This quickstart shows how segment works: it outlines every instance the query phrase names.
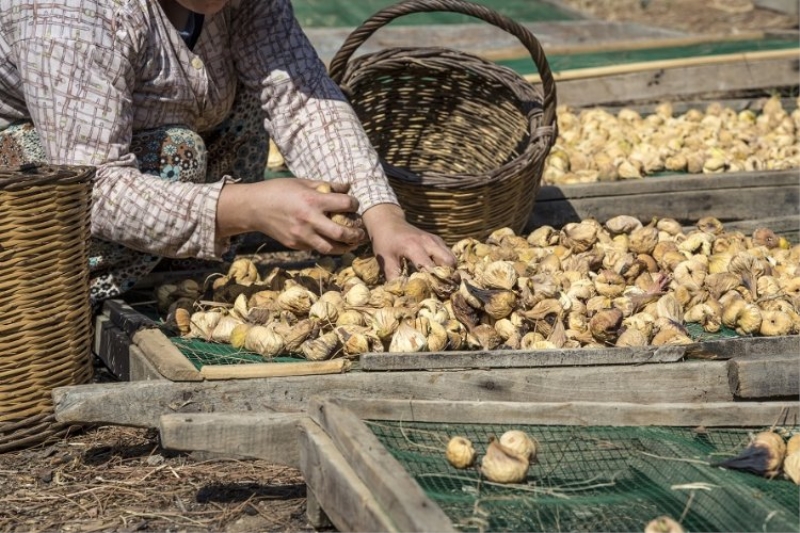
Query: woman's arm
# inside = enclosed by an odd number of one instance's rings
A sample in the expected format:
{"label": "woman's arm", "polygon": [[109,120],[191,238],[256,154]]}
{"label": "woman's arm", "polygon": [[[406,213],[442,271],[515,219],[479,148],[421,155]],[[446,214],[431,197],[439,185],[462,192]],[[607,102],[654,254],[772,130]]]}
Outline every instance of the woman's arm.
{"label": "woman's arm", "polygon": [[243,0],[233,17],[233,51],[239,76],[250,89],[261,91],[266,127],[295,175],[315,179],[349,184],[351,194],[357,199],[376,254],[384,264],[384,272],[389,279],[395,277],[403,256],[418,266],[455,263],[452,254],[441,239],[408,224],[380,164],[379,159],[354,111],[340,90],[327,74],[324,66],[296,20],[288,0],[257,1]]}
{"label": "woman's arm", "polygon": [[144,44],[140,38],[147,25],[141,12],[123,12],[111,2],[82,2],[80,8],[34,3],[22,14],[12,45],[22,80],[28,109],[50,163],[92,165],[97,167],[93,193],[92,230],[94,236],[157,255],[186,257],[217,258],[228,249],[227,240],[216,235],[216,208],[223,182],[206,185],[165,182],[159,178],[142,174],[129,147],[132,134],[132,90],[136,83],[136,60]]}

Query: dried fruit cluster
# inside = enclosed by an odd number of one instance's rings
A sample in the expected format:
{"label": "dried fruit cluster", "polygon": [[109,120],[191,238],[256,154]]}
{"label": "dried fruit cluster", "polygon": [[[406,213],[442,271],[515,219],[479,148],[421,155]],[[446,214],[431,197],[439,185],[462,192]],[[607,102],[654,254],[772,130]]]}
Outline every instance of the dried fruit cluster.
{"label": "dried fruit cluster", "polygon": [[719,463],[718,466],[722,466],[727,468],[746,471],[769,478],[773,478],[782,472],[784,476],[800,486],[800,434],[792,434],[786,441],[778,432],[770,430],[755,434],[747,447],[737,456]]}
{"label": "dried fruit cluster", "polygon": [[[502,434],[500,438],[491,437],[485,453],[481,459],[480,472],[490,481],[498,483],[520,483],[525,481],[530,465],[537,463],[537,442],[526,433],[520,430],[509,430]],[[474,465],[477,459],[477,454],[470,440],[462,436],[454,436],[450,440],[445,451],[445,457],[452,466],[459,469],[466,469]]]}
{"label": "dried fruit cluster", "polygon": [[441,267],[410,273],[386,283],[373,255],[343,257],[338,263],[326,257],[313,267],[291,270],[278,267],[262,277],[250,259],[237,259],[226,275],[210,280],[204,298],[221,304],[200,306],[177,287],[157,293],[163,310],[171,306],[170,317],[183,335],[231,344],[269,357],[290,352],[314,360],[372,352],[437,352],[449,350],[548,349],[687,344],[694,342],[684,326],[692,321],[712,334],[725,326],[743,335],[782,336],[800,334],[800,245],[793,246],[764,227],[750,235],[726,231],[718,220],[706,217],[685,233],[677,220],[663,218],[645,224],[630,216],[617,216],[603,223],[591,219],[565,225],[560,231],[546,225],[523,237],[506,228],[495,231],[485,242],[465,238],[451,247],[458,260],[457,268]]}
{"label": "dried fruit cluster", "polygon": [[548,157],[543,175],[543,182],[550,184],[586,183],[640,178],[663,171],[701,173],[788,169],[800,167],[800,104],[791,112],[784,110],[781,99],[776,96],[769,99],[758,114],[749,109],[738,112],[717,102],[709,104],[704,111],[693,109],[676,116],[670,103],[661,103],[653,114],[645,116],[631,109],[623,109],[615,115],[601,108],[593,108],[576,112],[563,106],[558,109],[559,136]]}

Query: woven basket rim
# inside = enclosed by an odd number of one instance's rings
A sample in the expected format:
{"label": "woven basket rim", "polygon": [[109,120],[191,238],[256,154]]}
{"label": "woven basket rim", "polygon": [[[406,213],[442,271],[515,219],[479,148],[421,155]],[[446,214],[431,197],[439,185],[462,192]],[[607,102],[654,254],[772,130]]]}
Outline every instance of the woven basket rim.
{"label": "woven basket rim", "polygon": [[38,164],[26,164],[16,167],[0,166],[0,190],[6,190],[11,191],[33,186],[47,185],[56,183],[67,184],[77,183],[93,179],[95,167],[83,165],[60,165]]}

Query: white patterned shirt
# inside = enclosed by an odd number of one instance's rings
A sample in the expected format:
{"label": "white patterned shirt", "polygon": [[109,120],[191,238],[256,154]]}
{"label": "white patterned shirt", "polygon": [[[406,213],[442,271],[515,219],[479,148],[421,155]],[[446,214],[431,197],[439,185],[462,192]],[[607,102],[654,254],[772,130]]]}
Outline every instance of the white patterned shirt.
{"label": "white patterned shirt", "polygon": [[231,0],[219,14],[206,16],[198,41],[190,51],[155,0],[0,0],[0,131],[16,120],[32,119],[51,164],[96,165],[92,213],[92,235],[160,256],[218,258],[230,244],[216,236],[216,205],[225,179],[209,184],[170,182],[141,173],[129,148],[132,132],[180,123],[200,133],[213,129],[229,114],[239,79],[248,89],[260,92],[265,126],[297,176],[349,183],[362,212],[379,203],[398,204],[359,120],[326,70],[295,18],[289,0]]}

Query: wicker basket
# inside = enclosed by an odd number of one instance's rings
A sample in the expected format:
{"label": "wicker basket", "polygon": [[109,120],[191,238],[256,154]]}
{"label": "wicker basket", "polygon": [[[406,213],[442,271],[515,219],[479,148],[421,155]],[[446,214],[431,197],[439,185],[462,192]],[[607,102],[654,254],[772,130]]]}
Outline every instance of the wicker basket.
{"label": "wicker basket", "polygon": [[0,168],[0,452],[37,444],[66,430],[54,420],[51,393],[54,387],[86,383],[92,376],[91,341],[91,311],[89,297],[87,246],[90,234],[89,222],[93,168],[28,165],[18,169]]}
{"label": "wicker basket", "polygon": [[[534,205],[546,157],[557,136],[555,84],[544,53],[537,39],[523,26],[483,6],[462,0],[407,0],[381,10],[351,33],[331,61],[329,71],[352,104],[381,159],[391,184],[411,223],[438,235],[451,244],[464,237],[483,239],[496,228],[509,227],[520,233],[525,227]],[[469,54],[444,48],[391,48],[350,59],[356,49],[377,30],[398,17],[414,13],[448,11],[477,17],[517,37],[529,52],[541,75],[542,87],[535,86],[513,71]]]}

